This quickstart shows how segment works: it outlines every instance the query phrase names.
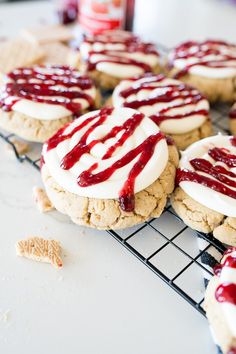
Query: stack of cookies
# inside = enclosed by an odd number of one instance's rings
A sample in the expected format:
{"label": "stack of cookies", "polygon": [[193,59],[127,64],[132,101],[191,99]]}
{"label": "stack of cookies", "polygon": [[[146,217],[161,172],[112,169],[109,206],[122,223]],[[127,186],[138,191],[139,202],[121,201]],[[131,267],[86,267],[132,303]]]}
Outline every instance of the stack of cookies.
{"label": "stack of cookies", "polygon": [[[236,264],[236,138],[232,136],[213,135],[210,113],[210,104],[217,102],[235,103],[236,97],[236,46],[222,41],[208,40],[201,42],[194,41],[182,43],[171,51],[166,59],[161,58],[155,46],[128,32],[120,31],[107,31],[96,36],[86,35],[78,46],[70,43],[72,35],[65,27],[54,27],[24,30],[19,38],[3,43],[5,56],[0,61],[1,84],[0,99],[0,127],[30,141],[43,143],[41,172],[46,191],[52,205],[61,212],[67,215],[77,224],[104,230],[126,228],[161,216],[170,195],[172,206],[178,216],[192,229],[205,233],[210,233],[223,244],[231,247],[224,256],[208,286],[205,307],[216,338],[224,353],[236,353],[236,320],[234,316],[236,297],[234,268]],[[229,112],[229,125],[232,133],[236,132],[236,105]],[[19,51],[19,55],[14,55],[13,49]]]}

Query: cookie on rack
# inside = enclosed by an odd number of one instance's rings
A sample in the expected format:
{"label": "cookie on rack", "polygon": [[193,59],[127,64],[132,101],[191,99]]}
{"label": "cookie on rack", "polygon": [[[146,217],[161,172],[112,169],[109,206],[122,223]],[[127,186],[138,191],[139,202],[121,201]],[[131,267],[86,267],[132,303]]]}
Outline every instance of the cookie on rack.
{"label": "cookie on rack", "polygon": [[175,211],[186,224],[193,229],[205,233],[213,232],[214,237],[223,243],[229,245],[236,246],[236,172],[236,138],[232,136],[215,135],[215,136],[206,138],[194,143],[183,152],[176,175],[176,188],[171,198],[172,205]]}
{"label": "cookie on rack", "polygon": [[215,267],[215,276],[210,281],[207,287],[204,304],[206,314],[210,324],[215,341],[220,347],[223,354],[232,354],[236,353],[236,276],[236,248],[231,246],[224,254],[220,264]]}
{"label": "cookie on rack", "polygon": [[113,89],[121,80],[148,72],[152,72],[156,73],[160,72],[160,60],[159,55],[154,45],[150,43],[144,43],[136,36],[129,32],[116,30],[103,32],[102,34],[92,36],[90,35],[85,36],[77,51],[75,49],[73,55],[69,57],[70,64],[79,66],[82,71],[87,73],[96,81],[98,85],[104,89]]}
{"label": "cookie on rack", "polygon": [[151,218],[160,216],[166,204],[168,195],[173,191],[176,167],[178,163],[178,153],[175,145],[168,145],[165,136],[153,121],[138,111],[128,108],[113,108],[109,107],[85,114],[60,130],[43,145],[41,174],[47,194],[53,205],[61,212],[68,215],[76,224],[93,227],[99,229],[117,229],[126,228],[143,222]]}
{"label": "cookie on rack", "polygon": [[128,80],[124,80],[114,89],[112,97],[112,104],[116,107],[128,107],[136,109],[148,116],[159,126],[160,130],[171,137],[175,142],[178,148],[182,150],[194,142],[202,138],[212,135],[212,127],[209,115],[209,103],[197,90],[187,85],[180,81],[168,78],[163,75],[146,74],[146,75]]}
{"label": "cookie on rack", "polygon": [[0,42],[0,50],[1,54],[0,59],[0,76],[9,72],[18,67],[32,65],[40,62],[44,58],[45,54],[43,50],[37,43],[33,43],[22,38],[18,37],[18,38],[8,40]]}
{"label": "cookie on rack", "polygon": [[27,140],[37,142],[44,142],[66,123],[71,121],[75,117],[100,105],[100,96],[92,81],[89,77],[82,75],[76,70],[66,66],[47,66],[42,66],[25,67],[16,69],[12,71],[5,76],[5,82],[0,92],[0,127]]}
{"label": "cookie on rack", "polygon": [[168,76],[179,79],[182,81],[195,87],[207,97],[212,102],[218,101],[229,102],[236,100],[236,87],[235,83],[236,79],[236,45],[222,41],[212,40],[206,40],[201,42],[193,41],[188,41],[179,45],[171,51],[168,57],[167,70]]}

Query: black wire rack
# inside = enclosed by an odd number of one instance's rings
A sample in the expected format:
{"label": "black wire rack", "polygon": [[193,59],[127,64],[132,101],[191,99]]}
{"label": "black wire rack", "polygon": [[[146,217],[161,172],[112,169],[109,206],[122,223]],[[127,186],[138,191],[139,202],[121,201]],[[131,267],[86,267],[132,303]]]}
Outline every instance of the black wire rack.
{"label": "black wire rack", "polygon": [[[225,249],[223,245],[219,242],[210,234],[205,234],[191,230],[183,222],[175,213],[168,203],[160,218],[151,220],[145,223],[127,229],[116,231],[112,230],[106,231],[142,262],[146,266],[203,315],[206,315],[202,306],[204,299],[205,286],[203,279],[209,279],[213,274],[211,266],[203,262],[203,257],[210,249],[214,248],[218,253],[222,254]],[[14,143],[15,138],[14,134],[8,134],[0,129],[0,139],[4,140],[13,150],[18,161],[28,163],[38,170],[40,170],[40,151],[41,147],[37,144],[32,144],[34,148],[37,145],[36,153],[30,154],[20,155]],[[228,121],[227,117],[229,110],[229,105],[215,105],[211,110],[211,116],[214,128],[216,133],[228,134]],[[199,249],[198,238],[204,241],[204,247]],[[163,46],[159,46],[161,53],[166,53],[166,48]]]}

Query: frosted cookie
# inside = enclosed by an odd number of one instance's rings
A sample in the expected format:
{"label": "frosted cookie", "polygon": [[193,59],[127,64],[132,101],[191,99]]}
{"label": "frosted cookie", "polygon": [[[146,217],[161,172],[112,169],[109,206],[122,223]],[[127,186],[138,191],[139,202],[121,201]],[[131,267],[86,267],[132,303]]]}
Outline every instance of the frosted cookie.
{"label": "frosted cookie", "polygon": [[16,69],[6,75],[4,84],[0,92],[0,127],[10,132],[14,133],[27,140],[38,142],[44,142],[66,123],[83,113],[99,106],[100,97],[91,79],[86,76],[81,75],[77,70],[64,66],[35,66],[33,67]]}
{"label": "frosted cookie", "polygon": [[213,232],[213,235],[223,243],[230,245],[236,245],[236,145],[236,137],[217,135],[212,137],[206,138],[189,146],[182,154],[179,167],[176,174],[176,183],[177,187],[171,198],[172,205],[174,209],[187,225],[196,230],[206,233]]}
{"label": "frosted cookie", "polygon": [[224,254],[220,264],[214,268],[215,276],[210,281],[207,288],[205,297],[204,306],[206,314],[213,332],[214,338],[224,354],[236,354],[236,247],[231,247]]}
{"label": "frosted cookie", "polygon": [[229,126],[230,130],[233,135],[236,135],[236,102],[232,107],[229,114]]}
{"label": "frosted cookie", "polygon": [[[77,58],[77,65],[80,65],[81,70],[87,72],[103,89],[113,89],[120,81],[120,80],[142,74],[145,72],[153,72],[158,73],[160,70],[160,64],[159,55],[154,45],[150,43],[143,43],[140,39],[129,32],[121,31],[108,31],[95,36],[85,36],[79,48],[79,53],[75,54]],[[72,61],[75,65],[76,62],[75,57]]]}
{"label": "frosted cookie", "polygon": [[168,68],[167,68],[169,76],[179,79],[195,87],[207,97],[211,102],[216,101],[221,101],[226,102],[236,100],[236,87],[235,83],[236,79],[236,45],[221,41],[213,40],[207,40],[202,42],[190,41],[182,43],[171,51],[168,57]]}
{"label": "frosted cookie", "polygon": [[154,122],[138,111],[128,108],[103,108],[103,109],[85,114],[60,130],[44,144],[42,155],[42,177],[47,194],[53,205],[61,212],[68,215],[75,223],[100,229],[114,229],[125,228],[145,221],[152,217],[159,217],[165,207],[168,195],[173,191],[176,166],[178,162],[178,152],[174,145],[168,145],[165,137]]}
{"label": "frosted cookie", "polygon": [[160,130],[172,137],[179,149],[184,149],[192,143],[202,138],[209,136],[212,132],[211,123],[209,119],[209,102],[195,89],[190,87],[179,81],[168,78],[162,75],[147,74],[143,77],[127,80],[123,80],[115,89],[112,96],[112,104],[116,107],[129,107],[138,110],[153,120],[159,126]]}

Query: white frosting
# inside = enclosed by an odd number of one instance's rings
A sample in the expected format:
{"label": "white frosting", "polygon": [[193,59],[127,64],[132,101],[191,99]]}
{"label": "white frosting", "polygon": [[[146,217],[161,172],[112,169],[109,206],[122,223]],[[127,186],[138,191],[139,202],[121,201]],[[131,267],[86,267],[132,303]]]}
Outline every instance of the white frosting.
{"label": "white frosting", "polygon": [[[167,93],[171,89],[168,89],[167,85],[178,85],[182,82],[173,79],[165,78],[161,81],[157,82],[153,81],[156,77],[152,76],[150,77],[142,78],[134,81],[126,80],[122,81],[115,89],[112,97],[114,107],[122,107],[125,102],[131,102],[139,100],[147,100]],[[194,111],[201,110],[205,110],[209,111],[209,102],[203,98],[199,102],[184,106],[185,107],[174,108],[165,113],[166,116],[170,116],[170,118],[161,122],[160,129],[167,134],[181,134],[186,133],[198,128],[206,121],[207,117],[202,114],[194,114]],[[172,107],[188,102],[188,99],[178,98],[168,102],[158,103],[151,105],[147,101],[146,105],[141,106],[138,110],[148,116],[154,115],[160,112],[167,107]],[[149,82],[149,86],[154,86],[152,91],[143,88],[136,93],[131,95],[127,99],[120,96],[121,91],[131,87],[134,87],[140,84]],[[193,112],[189,117],[178,119],[171,119],[171,116],[188,113]],[[186,87],[186,91],[182,92],[183,94],[190,92],[190,89]],[[198,94],[197,90],[192,90],[191,93]]]}
{"label": "white frosting", "polygon": [[[180,187],[192,198],[201,204],[226,216],[236,217],[236,199],[235,199],[198,183],[189,181],[180,181]],[[180,163],[180,168],[189,170],[194,171],[193,167],[190,165],[189,161],[195,158],[203,158],[209,161],[214,164],[224,166],[226,169],[236,173],[236,168],[229,168],[224,164],[219,162],[215,163],[212,158],[207,154],[208,150],[215,147],[224,148],[228,149],[230,153],[236,155],[236,147],[231,145],[230,139],[232,137],[220,135],[215,136],[206,138],[199,141],[193,144],[184,151],[181,158]],[[198,174],[207,175],[199,171]],[[234,187],[228,187],[233,190],[236,190]],[[212,176],[206,175],[212,179],[214,179]]]}
{"label": "white frosting", "polygon": [[[135,49],[133,52],[128,52],[125,44],[121,43],[103,43],[94,41],[94,43],[83,42],[80,46],[80,53],[83,60],[85,61],[89,58],[90,63],[98,63],[96,66],[96,70],[119,78],[125,78],[135,76],[143,73],[145,71],[141,67],[133,65],[127,64],[123,64],[107,62],[98,62],[101,60],[111,60],[115,57],[127,58],[135,60],[142,63],[148,64],[153,69],[159,62],[159,56],[151,53],[144,53]],[[98,53],[104,50],[110,51],[105,54]],[[89,55],[89,54],[92,51],[96,51],[97,52]]]}
{"label": "white frosting", "polygon": [[[27,115],[34,119],[45,120],[54,120],[63,118],[71,115],[73,112],[67,108],[62,105],[54,104],[42,103],[20,98],[12,107],[13,111]],[[36,71],[45,74],[50,74],[54,73],[59,76],[60,74],[60,70],[47,67],[38,67]],[[82,98],[78,98],[73,100],[73,102],[77,102],[81,104],[81,109],[82,111],[88,108],[89,104],[87,100]],[[83,92],[95,99],[96,95],[96,89],[94,85],[92,87],[86,90],[83,90]],[[17,99],[17,96],[8,96],[5,100],[6,104],[12,102],[12,100]],[[70,88],[70,91],[81,91],[81,89],[75,84],[75,86]],[[55,89],[62,89],[65,87],[62,85],[51,85]],[[50,99],[59,99],[63,98],[59,94],[54,96],[50,96]],[[29,82],[36,83],[41,81],[37,79],[33,79]],[[4,82],[9,82],[11,81],[7,76]]]}
{"label": "white frosting", "polygon": [[[107,180],[101,183],[86,187],[80,187],[77,182],[78,176],[84,171],[91,167],[95,162],[99,165],[93,173],[102,171],[110,166],[115,162],[139,145],[151,135],[159,133],[159,128],[146,116],[135,130],[132,136],[128,138],[124,145],[116,150],[110,158],[102,160],[102,158],[110,146],[113,146],[123,133],[123,130],[114,138],[108,140],[103,143],[99,143],[94,146],[90,153],[84,154],[79,161],[70,170],[65,170],[60,167],[61,159],[79,142],[81,137],[95,121],[90,122],[87,126],[80,131],[74,134],[72,138],[60,143],[56,148],[47,151],[47,144],[44,144],[43,151],[44,160],[51,174],[55,179],[64,189],[77,195],[86,197],[112,199],[119,197],[119,193],[127,179],[129,173],[135,163],[138,159],[138,157],[125,166],[119,169]],[[144,189],[158,179],[158,178],[165,168],[168,160],[168,147],[165,139],[161,139],[157,144],[151,158],[136,179],[134,191],[136,193]],[[121,125],[135,113],[138,112],[129,108],[114,109],[108,117],[104,124],[97,127],[88,137],[87,142],[88,143],[95,139],[100,139],[109,132],[114,126]],[[77,126],[90,117],[94,116],[100,111],[95,111],[86,114],[71,123],[66,129],[64,135],[70,132]]]}
{"label": "white frosting", "polygon": [[[223,314],[226,321],[234,337],[236,337],[236,306],[230,303],[224,302],[223,303],[219,303],[222,309]],[[220,284],[228,283],[232,283],[236,284],[236,270],[235,268],[223,266],[222,270],[221,271],[219,279],[220,279]],[[236,257],[236,250],[233,250],[229,255]],[[222,262],[225,260],[228,255],[224,256]]]}
{"label": "white frosting", "polygon": [[[189,65],[199,63],[198,65],[195,65],[189,69],[189,73],[200,76],[204,77],[213,78],[227,78],[236,76],[236,46],[230,45],[215,44],[208,47],[212,48],[217,48],[220,52],[220,54],[212,54],[208,55],[203,58],[198,58],[194,55],[199,47],[193,45],[189,51],[192,53],[191,57],[185,59],[177,58],[173,59],[175,54],[174,50],[170,53],[169,57],[170,63],[173,60],[173,64],[176,69],[181,70],[185,68]],[[201,61],[212,61],[216,64],[221,64],[225,67],[217,68],[201,65]],[[225,59],[224,55],[229,55],[235,57],[235,60],[230,60]],[[202,43],[202,48],[203,50],[207,49],[207,46]],[[223,62],[218,63],[223,59]]]}

